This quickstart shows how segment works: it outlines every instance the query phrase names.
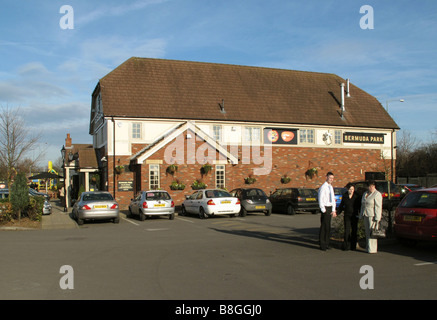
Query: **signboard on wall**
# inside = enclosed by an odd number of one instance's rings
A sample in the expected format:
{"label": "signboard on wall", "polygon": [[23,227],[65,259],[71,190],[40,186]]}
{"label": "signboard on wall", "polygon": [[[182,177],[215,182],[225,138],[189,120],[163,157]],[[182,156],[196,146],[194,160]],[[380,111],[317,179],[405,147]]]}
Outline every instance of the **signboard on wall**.
{"label": "signboard on wall", "polygon": [[361,143],[380,144],[384,144],[384,138],[385,134],[375,133],[352,132],[351,132],[345,132],[343,135],[343,142],[346,143]]}
{"label": "signboard on wall", "polygon": [[264,131],[264,143],[279,144],[293,145],[297,145],[297,133],[298,129],[276,128],[265,128]]}
{"label": "signboard on wall", "polygon": [[118,181],[118,191],[133,191],[133,181]]}

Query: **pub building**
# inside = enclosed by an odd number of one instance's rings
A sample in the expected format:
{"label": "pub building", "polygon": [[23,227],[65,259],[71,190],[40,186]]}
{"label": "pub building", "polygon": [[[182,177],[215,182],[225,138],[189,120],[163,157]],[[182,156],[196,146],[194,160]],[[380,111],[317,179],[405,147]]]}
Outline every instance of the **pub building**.
{"label": "pub building", "polygon": [[334,186],[342,187],[351,181],[364,179],[367,173],[381,173],[390,179],[394,173],[396,132],[400,129],[377,99],[346,80],[334,74],[223,64],[132,57],[99,80],[92,94],[89,132],[92,136],[100,177],[100,190],[106,190],[114,194],[122,209],[126,209],[131,199],[141,190],[163,189],[168,191],[178,206],[197,187],[233,189],[239,187],[257,187],[269,194],[279,187],[306,187],[317,188],[324,182],[326,173],[331,170],[335,175]]}

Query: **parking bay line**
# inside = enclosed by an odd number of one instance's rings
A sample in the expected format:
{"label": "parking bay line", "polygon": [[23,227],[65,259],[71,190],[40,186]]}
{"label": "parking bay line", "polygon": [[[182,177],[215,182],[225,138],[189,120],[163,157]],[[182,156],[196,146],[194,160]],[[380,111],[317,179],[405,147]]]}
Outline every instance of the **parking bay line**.
{"label": "parking bay line", "polygon": [[141,225],[130,220],[123,217],[122,218],[122,219],[133,224],[137,226],[139,226]]}
{"label": "parking bay line", "polygon": [[423,266],[428,265],[437,264],[437,261],[432,261],[434,262],[426,262],[422,263],[414,264],[414,266]]}

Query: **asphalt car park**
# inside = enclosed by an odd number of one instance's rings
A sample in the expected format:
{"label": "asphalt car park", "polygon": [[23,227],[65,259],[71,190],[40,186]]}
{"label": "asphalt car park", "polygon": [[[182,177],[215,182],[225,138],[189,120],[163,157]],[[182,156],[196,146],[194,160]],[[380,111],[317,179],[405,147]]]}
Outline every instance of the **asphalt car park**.
{"label": "asphalt car park", "polygon": [[[435,246],[404,247],[395,241],[379,241],[378,254],[368,255],[364,249],[345,252],[334,246],[326,252],[319,251],[318,245],[319,215],[306,214],[286,215],[273,212],[271,216],[256,214],[240,217],[218,216],[213,219],[201,219],[197,216],[176,216],[172,222],[166,217],[158,216],[144,221],[126,216],[127,211],[121,211],[119,224],[92,220],[76,229],[8,232],[0,232],[0,242],[9,244],[0,248],[0,255],[9,257],[0,266],[0,299],[68,299],[203,300],[224,300],[355,299],[437,299],[433,275],[436,270]],[[60,273],[60,267],[68,265],[74,270],[74,290],[62,289],[59,284],[64,274]],[[365,290],[360,287],[360,281],[364,275],[359,271],[364,266],[372,266],[374,274],[374,290]],[[28,270],[38,270],[37,274]]]}

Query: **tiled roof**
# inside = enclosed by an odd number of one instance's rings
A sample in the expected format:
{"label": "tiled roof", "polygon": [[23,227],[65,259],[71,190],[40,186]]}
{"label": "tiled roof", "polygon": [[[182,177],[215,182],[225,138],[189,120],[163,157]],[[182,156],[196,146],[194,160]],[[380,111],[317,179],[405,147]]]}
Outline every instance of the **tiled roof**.
{"label": "tiled roof", "polygon": [[[376,98],[350,83],[350,97],[345,99],[345,109],[344,118],[340,118],[340,105],[341,97],[340,84],[347,81],[334,74],[320,73],[256,67],[170,60],[142,58],[132,57],[104,77],[99,81],[104,115],[146,118],[157,118],[257,122],[362,127],[398,129],[397,125]],[[223,100],[225,113],[219,108]]]}

